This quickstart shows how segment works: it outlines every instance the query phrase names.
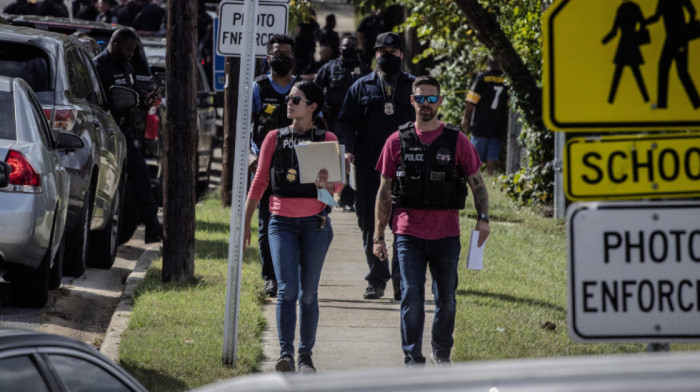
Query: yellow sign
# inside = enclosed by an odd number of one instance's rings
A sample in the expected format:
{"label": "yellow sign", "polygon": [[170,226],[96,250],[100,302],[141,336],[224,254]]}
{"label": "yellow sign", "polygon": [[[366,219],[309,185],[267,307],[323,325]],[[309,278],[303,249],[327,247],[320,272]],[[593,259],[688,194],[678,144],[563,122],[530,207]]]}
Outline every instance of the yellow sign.
{"label": "yellow sign", "polygon": [[700,135],[695,134],[675,135],[611,136],[604,137],[573,138],[566,143],[564,158],[565,178],[564,188],[569,199],[577,201],[597,200],[685,197],[700,197]]}
{"label": "yellow sign", "polygon": [[560,131],[627,131],[683,129],[700,129],[700,19],[700,0],[558,0],[548,8],[543,17],[543,114],[545,123],[550,129]]}

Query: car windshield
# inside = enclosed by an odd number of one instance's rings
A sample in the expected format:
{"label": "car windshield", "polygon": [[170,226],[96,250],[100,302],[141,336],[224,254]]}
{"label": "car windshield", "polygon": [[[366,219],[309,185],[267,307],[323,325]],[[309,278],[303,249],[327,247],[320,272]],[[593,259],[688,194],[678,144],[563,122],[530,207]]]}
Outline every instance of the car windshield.
{"label": "car windshield", "polygon": [[32,46],[20,45],[4,42],[0,42],[0,75],[12,77],[16,77],[24,79],[32,88],[36,92],[50,91],[51,89],[49,81],[50,69],[45,53],[39,49]]}
{"label": "car windshield", "polygon": [[14,105],[13,94],[6,92],[0,92],[0,139],[4,139],[15,140],[16,138],[15,122]]}

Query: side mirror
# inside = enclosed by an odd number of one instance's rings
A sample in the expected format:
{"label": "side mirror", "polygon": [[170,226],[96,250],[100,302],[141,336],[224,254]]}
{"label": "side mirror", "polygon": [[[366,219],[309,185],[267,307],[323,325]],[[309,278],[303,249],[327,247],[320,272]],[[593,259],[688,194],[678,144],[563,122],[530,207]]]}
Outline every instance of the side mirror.
{"label": "side mirror", "polygon": [[197,106],[201,108],[213,107],[214,105],[214,99],[215,93],[213,93],[205,91],[199,91],[197,94]]}
{"label": "side mirror", "polygon": [[9,182],[10,168],[8,164],[6,162],[0,161],[0,188],[4,188],[4,187],[8,186]]}
{"label": "side mirror", "polygon": [[109,88],[110,100],[112,104],[112,109],[115,110],[133,109],[139,105],[139,96],[137,92],[129,88],[120,86],[113,86]]}
{"label": "side mirror", "polygon": [[83,148],[85,145],[82,139],[78,136],[74,134],[67,132],[59,132],[57,136],[55,149],[70,152]]}

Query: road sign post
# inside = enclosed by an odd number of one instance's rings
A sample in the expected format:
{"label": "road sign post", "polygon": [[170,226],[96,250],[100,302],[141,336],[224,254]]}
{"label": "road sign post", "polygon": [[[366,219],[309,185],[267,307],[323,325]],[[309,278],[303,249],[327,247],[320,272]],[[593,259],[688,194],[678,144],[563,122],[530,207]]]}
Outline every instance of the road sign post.
{"label": "road sign post", "polygon": [[567,223],[569,311],[569,335],[576,340],[588,342],[700,342],[700,236],[698,221],[700,214],[700,202],[638,202],[576,203],[569,208]]}

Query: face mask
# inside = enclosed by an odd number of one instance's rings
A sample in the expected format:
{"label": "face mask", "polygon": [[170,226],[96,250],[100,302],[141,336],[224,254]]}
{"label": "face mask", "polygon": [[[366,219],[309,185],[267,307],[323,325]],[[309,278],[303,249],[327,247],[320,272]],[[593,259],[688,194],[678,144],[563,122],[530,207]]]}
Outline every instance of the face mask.
{"label": "face mask", "polygon": [[350,60],[356,59],[357,57],[357,51],[355,48],[349,47],[342,50],[341,49],[341,54],[343,58]]}
{"label": "face mask", "polygon": [[401,62],[400,58],[390,53],[384,53],[381,57],[377,59],[377,67],[381,70],[387,73],[396,73],[400,68]]}
{"label": "face mask", "polygon": [[276,56],[271,58],[270,65],[272,71],[276,74],[280,76],[286,76],[290,71],[293,65],[294,60],[290,57],[286,56]]}

